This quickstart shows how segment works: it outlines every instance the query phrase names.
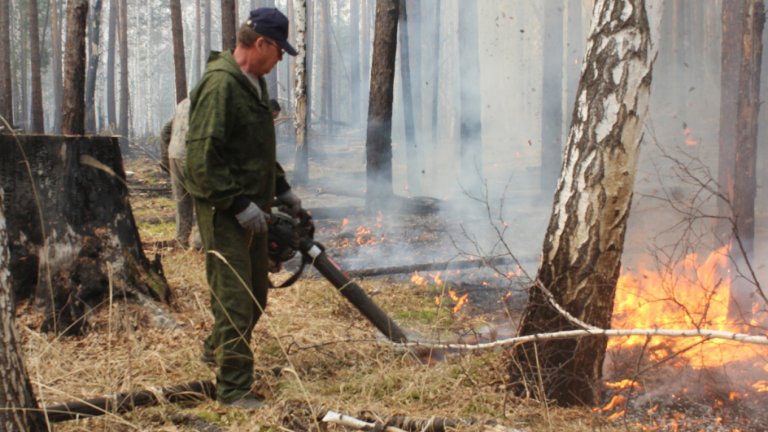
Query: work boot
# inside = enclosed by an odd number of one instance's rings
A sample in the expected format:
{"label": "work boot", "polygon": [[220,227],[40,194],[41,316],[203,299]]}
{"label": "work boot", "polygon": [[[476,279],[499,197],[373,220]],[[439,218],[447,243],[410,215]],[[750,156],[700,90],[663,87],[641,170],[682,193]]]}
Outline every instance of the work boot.
{"label": "work boot", "polygon": [[221,406],[229,407],[233,407],[250,410],[254,410],[260,408],[265,405],[265,401],[263,399],[249,393],[238,399],[229,403],[223,402],[219,402]]}

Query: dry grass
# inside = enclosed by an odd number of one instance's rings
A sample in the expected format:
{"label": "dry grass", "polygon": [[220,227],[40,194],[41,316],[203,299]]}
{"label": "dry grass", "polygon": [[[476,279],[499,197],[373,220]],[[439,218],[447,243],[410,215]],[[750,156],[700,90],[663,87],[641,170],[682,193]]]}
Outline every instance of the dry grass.
{"label": "dry grass", "polygon": [[[403,415],[491,421],[528,431],[557,431],[628,430],[624,427],[612,427],[586,409],[561,409],[513,397],[504,390],[503,352],[455,353],[427,366],[408,353],[390,346],[324,279],[304,278],[292,288],[270,291],[268,311],[255,329],[253,342],[259,391],[267,396],[268,406],[253,412],[222,407],[213,401],[191,406],[165,404],[132,412],[53,425],[56,431],[162,431],[215,430],[250,431],[346,430],[339,426],[318,424],[317,417],[329,409],[356,416],[371,415]],[[37,397],[46,405],[128,391],[160,387],[192,381],[214,379],[213,371],[198,360],[201,343],[212,323],[202,255],[196,251],[168,250],[147,251],[148,257],[161,252],[166,276],[175,293],[169,312],[181,325],[175,330],[151,328],[145,311],[118,296],[93,312],[89,335],[76,338],[57,338],[37,332],[39,317],[31,306],[18,311],[27,367]],[[488,323],[493,317],[450,311],[450,305],[435,306],[433,291],[385,279],[367,279],[360,284],[383,309],[391,313],[403,328],[426,336],[466,334]],[[171,234],[140,222],[143,243],[170,239]],[[134,197],[133,206],[144,211],[163,201]],[[156,209],[159,216],[173,210],[164,204]],[[478,426],[467,426],[461,430],[483,430]]]}

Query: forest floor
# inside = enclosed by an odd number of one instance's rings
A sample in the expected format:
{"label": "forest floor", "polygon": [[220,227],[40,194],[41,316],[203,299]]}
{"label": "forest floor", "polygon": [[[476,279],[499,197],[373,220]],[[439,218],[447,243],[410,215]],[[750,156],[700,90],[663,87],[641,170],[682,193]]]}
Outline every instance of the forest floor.
{"label": "forest floor", "polygon": [[[321,421],[323,414],[329,410],[367,420],[406,416],[422,419],[441,418],[458,422],[457,431],[513,430],[530,431],[736,430],[721,424],[705,430],[700,422],[687,428],[681,423],[638,421],[616,415],[616,409],[563,408],[528,397],[516,397],[506,389],[506,349],[448,352],[427,361],[387,342],[326,280],[311,270],[291,288],[270,290],[268,309],[254,332],[252,344],[255,356],[256,390],[266,398],[266,406],[253,411],[221,406],[213,401],[185,405],[166,403],[129,412],[55,424],[53,431],[342,431],[351,429]],[[173,329],[153,327],[147,310],[116,296],[92,312],[89,334],[81,337],[59,337],[38,333],[39,317],[32,306],[20,307],[18,315],[27,368],[40,402],[49,405],[136,390],[153,389],[199,380],[214,380],[214,371],[199,360],[202,341],[212,326],[202,252],[173,247],[174,211],[168,180],[153,161],[144,158],[126,161],[133,211],[148,259],[159,255],[174,298],[165,310],[179,324]],[[508,291],[525,289],[507,284],[482,299],[472,296],[463,308],[458,302],[469,286],[456,285],[433,272],[416,275],[396,275],[362,279],[357,282],[411,337],[427,340],[489,340],[511,334],[523,304],[518,296],[506,304],[500,298]],[[376,227],[376,217],[317,218],[318,238],[343,258],[351,256],[361,235],[370,243],[384,238],[360,232],[359,226]],[[423,236],[411,241],[431,242],[436,220],[423,218],[409,221]],[[297,188],[309,208],[316,207],[317,190]],[[340,207],[355,203],[343,197],[333,203]],[[286,272],[274,276],[277,280],[286,277]]]}

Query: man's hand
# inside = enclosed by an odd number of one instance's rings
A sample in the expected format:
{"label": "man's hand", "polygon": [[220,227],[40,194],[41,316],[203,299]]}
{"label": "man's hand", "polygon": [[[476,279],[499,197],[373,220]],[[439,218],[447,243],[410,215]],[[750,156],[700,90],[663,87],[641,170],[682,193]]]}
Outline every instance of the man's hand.
{"label": "man's hand", "polygon": [[242,227],[251,232],[258,235],[267,233],[268,226],[267,222],[270,217],[255,204],[252,201],[245,209],[235,215],[236,219]]}
{"label": "man's hand", "polygon": [[297,217],[301,208],[301,201],[299,197],[290,190],[289,190],[280,195],[276,197],[279,204],[283,204],[287,209],[289,214],[294,217]]}

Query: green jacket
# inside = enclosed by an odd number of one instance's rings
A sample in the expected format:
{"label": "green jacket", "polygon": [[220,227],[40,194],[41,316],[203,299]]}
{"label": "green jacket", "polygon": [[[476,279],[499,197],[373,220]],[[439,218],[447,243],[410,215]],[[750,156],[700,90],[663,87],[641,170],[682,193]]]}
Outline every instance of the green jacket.
{"label": "green jacket", "polygon": [[269,104],[269,99],[265,79],[259,78],[261,98],[247,77],[242,73],[230,51],[220,53],[212,53],[208,61],[206,72],[199,83],[190,94],[190,120],[187,139],[186,188],[193,197],[209,202],[218,209],[227,210],[237,213],[252,201],[267,212],[276,192],[281,193],[290,188],[285,181],[283,171],[276,162],[275,130]]}

